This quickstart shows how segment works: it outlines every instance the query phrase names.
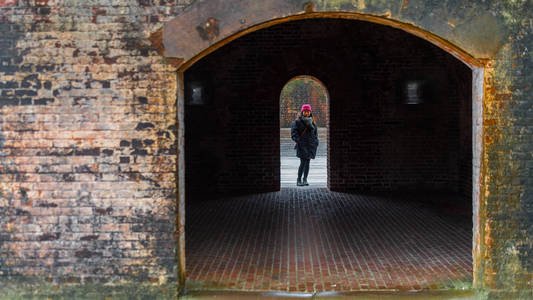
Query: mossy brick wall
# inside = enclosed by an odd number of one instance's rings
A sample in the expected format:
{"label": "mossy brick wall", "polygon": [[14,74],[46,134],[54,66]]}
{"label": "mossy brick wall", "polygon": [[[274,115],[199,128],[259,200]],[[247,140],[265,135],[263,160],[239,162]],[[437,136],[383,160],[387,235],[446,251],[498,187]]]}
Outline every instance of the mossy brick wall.
{"label": "mossy brick wall", "polygon": [[[186,91],[196,82],[209,91],[205,105],[188,105],[185,109],[186,176],[187,192],[236,192],[275,191],[279,189],[279,115],[280,111],[279,96],[286,81],[295,76],[304,75],[313,76],[324,82],[330,96],[330,116],[329,139],[319,142],[328,143],[328,179],[330,189],[337,191],[388,191],[423,190],[455,192],[465,195],[462,200],[471,203],[472,136],[471,105],[471,70],[451,55],[426,41],[397,29],[366,22],[338,19],[312,19],[284,23],[260,30],[238,39],[197,62],[185,74]],[[424,103],[416,105],[408,105],[402,90],[409,80],[428,79]]]}
{"label": "mossy brick wall", "polygon": [[[160,28],[165,21],[179,14],[191,1],[106,1],[0,0],[0,278],[0,282],[32,282],[40,280],[56,283],[138,283],[167,284],[167,291],[175,291],[176,275],[176,142],[176,71],[154,49],[149,39],[150,34]],[[26,292],[38,287],[34,283]]]}

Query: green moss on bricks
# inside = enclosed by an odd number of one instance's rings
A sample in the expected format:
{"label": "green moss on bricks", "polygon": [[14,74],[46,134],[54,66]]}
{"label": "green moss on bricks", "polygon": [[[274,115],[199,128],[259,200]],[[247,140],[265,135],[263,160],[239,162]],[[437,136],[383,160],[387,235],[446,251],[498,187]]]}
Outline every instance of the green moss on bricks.
{"label": "green moss on bricks", "polygon": [[28,278],[21,278],[17,280],[3,280],[0,285],[0,295],[2,300],[37,299],[54,299],[52,300],[67,299],[115,300],[154,299],[177,299],[177,282],[168,282],[164,284],[154,284],[141,282],[135,283],[128,283],[112,285],[107,285],[103,283],[67,284],[54,284],[40,279]]}

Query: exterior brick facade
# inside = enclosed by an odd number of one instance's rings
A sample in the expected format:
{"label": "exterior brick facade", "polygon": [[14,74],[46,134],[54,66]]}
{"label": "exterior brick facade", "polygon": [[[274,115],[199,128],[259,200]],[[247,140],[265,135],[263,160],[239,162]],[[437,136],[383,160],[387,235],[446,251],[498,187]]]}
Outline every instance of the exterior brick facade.
{"label": "exterior brick facade", "polygon": [[[481,122],[472,116],[473,124],[483,130],[473,132],[474,149],[481,157],[470,169],[468,136],[461,133],[459,143],[446,145],[466,155],[454,157],[453,178],[457,189],[478,191],[474,203],[474,286],[485,296],[492,298],[531,299],[533,287],[533,225],[531,111],[533,68],[531,53],[533,36],[532,7],[528,1],[406,1],[340,0],[314,1],[314,6],[299,0],[277,0],[256,2],[231,0],[121,0],[111,1],[5,0],[0,2],[0,265],[1,294],[9,296],[25,294],[94,296],[113,295],[99,284],[112,283],[126,288],[121,292],[173,299],[184,277],[183,254],[184,177],[182,126],[184,108],[180,99],[180,75],[195,61],[235,33],[243,32],[263,22],[293,15],[342,12],[353,17],[398,27],[432,41],[453,54],[474,63],[484,83],[481,88],[473,87],[474,105],[482,105]],[[454,128],[440,127],[453,132],[468,130],[468,103],[459,101],[469,89],[457,83],[456,109]],[[270,147],[254,149],[249,143],[241,149],[271,156],[270,165],[278,164],[279,142]],[[254,125],[240,114],[248,113],[249,106],[242,104],[220,113],[232,113],[239,119],[238,128]],[[226,181],[241,175],[242,169],[233,168],[236,157],[224,168],[231,170]],[[277,174],[270,174],[263,179],[265,189],[275,189]],[[256,106],[277,121],[279,110],[272,114],[270,102]],[[265,79],[248,75],[238,80],[243,84]],[[276,137],[266,124],[265,131],[273,136],[259,141],[269,145]],[[339,165],[331,164],[331,172],[348,172]],[[276,74],[276,66],[285,64],[272,60],[270,74]],[[349,142],[339,154],[328,151],[333,156],[351,152]],[[48,283],[59,283],[64,290],[48,288]],[[65,283],[75,283],[73,290],[68,290]],[[468,180],[470,170],[474,170],[472,182]],[[470,77],[465,73],[459,73],[457,78]],[[328,53],[315,53],[320,57],[328,57]],[[274,90],[264,86],[258,92]],[[330,83],[329,92],[338,90]],[[87,292],[92,283],[98,287]],[[443,114],[435,107],[434,114]],[[436,169],[443,162],[436,160]]]}
{"label": "exterior brick facade", "polygon": [[176,281],[176,186],[175,182],[176,162],[176,70],[156,52],[147,36],[160,27],[162,23],[180,13],[188,3],[182,1],[124,1],[20,1],[0,1],[1,52],[0,77],[0,162],[0,276],[2,282],[14,281],[17,285],[38,280],[54,283],[140,283],[161,284],[167,294],[176,294]]}

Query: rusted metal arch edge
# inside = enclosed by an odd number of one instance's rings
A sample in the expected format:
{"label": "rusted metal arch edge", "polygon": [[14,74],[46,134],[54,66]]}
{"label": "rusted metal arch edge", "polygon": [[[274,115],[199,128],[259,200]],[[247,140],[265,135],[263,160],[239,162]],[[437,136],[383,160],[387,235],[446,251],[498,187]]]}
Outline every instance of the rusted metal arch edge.
{"label": "rusted metal arch edge", "polygon": [[[191,58],[187,60],[183,57],[166,57],[178,70],[178,72],[183,72],[199,60],[236,39],[252,32],[287,22],[306,19],[331,18],[365,21],[392,27],[399,29],[421,38],[433,44],[449,53],[467,65],[472,69],[484,66],[485,59],[478,59],[451,42],[412,24],[399,21],[383,16],[350,12],[308,12],[274,19],[261,23],[256,24],[230,35],[207,47]],[[151,39],[153,43],[162,55],[165,56],[163,40],[163,28],[152,35]]]}

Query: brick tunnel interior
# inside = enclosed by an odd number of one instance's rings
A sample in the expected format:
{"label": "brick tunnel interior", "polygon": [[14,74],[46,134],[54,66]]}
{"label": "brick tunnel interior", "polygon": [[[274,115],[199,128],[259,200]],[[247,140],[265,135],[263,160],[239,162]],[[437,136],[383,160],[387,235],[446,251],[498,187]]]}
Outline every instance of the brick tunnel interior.
{"label": "brick tunnel interior", "polygon": [[[198,61],[185,72],[185,135],[186,245],[188,289],[205,288],[314,292],[318,291],[383,289],[396,290],[455,288],[459,285],[470,285],[472,280],[472,70],[450,54],[422,39],[398,29],[362,21],[322,18],[286,22],[250,33],[229,43]],[[322,81],[329,93],[329,122],[327,142],[327,187],[280,187],[280,91],[291,78],[301,75],[314,76]]]}

